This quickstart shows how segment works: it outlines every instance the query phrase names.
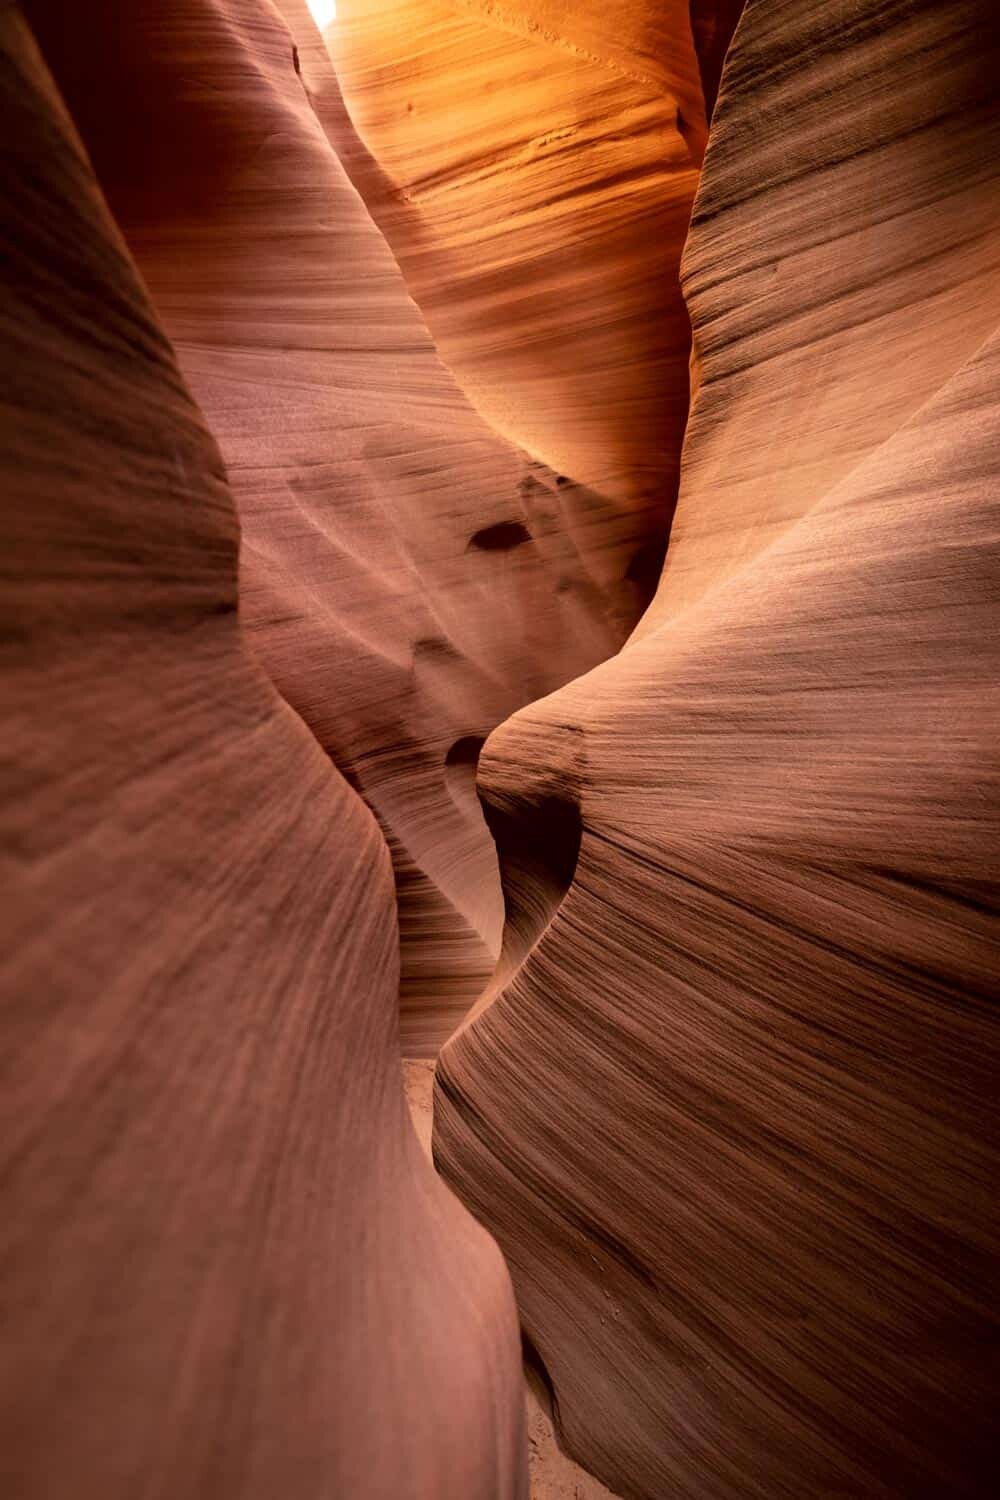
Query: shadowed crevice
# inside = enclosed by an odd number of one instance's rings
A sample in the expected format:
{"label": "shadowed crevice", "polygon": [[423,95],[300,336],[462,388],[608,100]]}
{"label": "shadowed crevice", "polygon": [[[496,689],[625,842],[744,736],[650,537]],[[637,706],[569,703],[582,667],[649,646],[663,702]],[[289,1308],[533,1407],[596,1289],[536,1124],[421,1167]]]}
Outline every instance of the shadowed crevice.
{"label": "shadowed crevice", "polygon": [[527,1384],[554,1428],[558,1431],[559,1425],[559,1403],[554,1383],[544,1362],[528,1332],[521,1326],[522,1361]]}
{"label": "shadowed crevice", "polygon": [[745,4],[747,0],[690,0],[690,15],[692,34],[701,80],[707,125],[711,124],[727,53]]}
{"label": "shadowed crevice", "polygon": [[580,780],[584,753],[584,737],[581,729],[564,725],[553,734],[550,726],[538,726],[544,738],[540,745],[518,744],[516,759],[501,761],[496,750],[481,767],[478,788],[487,823],[497,848],[505,907],[505,926],[497,979],[505,981],[536,944],[553,919],[574,879],[581,842]]}
{"label": "shadowed crevice", "polygon": [[483,736],[462,736],[450,746],[445,756],[444,767],[444,779],[449,795],[463,813],[478,811],[476,791],[476,781],[479,758],[485,741]]}
{"label": "shadowed crevice", "polygon": [[657,588],[662,571],[667,547],[667,537],[666,530],[662,536],[655,537],[644,543],[632,554],[625,573],[625,578],[639,587],[647,600],[651,599]]}
{"label": "shadowed crevice", "polygon": [[510,550],[531,541],[532,537],[526,526],[520,521],[504,521],[478,530],[470,537],[467,550],[473,548],[488,551],[503,551]]}

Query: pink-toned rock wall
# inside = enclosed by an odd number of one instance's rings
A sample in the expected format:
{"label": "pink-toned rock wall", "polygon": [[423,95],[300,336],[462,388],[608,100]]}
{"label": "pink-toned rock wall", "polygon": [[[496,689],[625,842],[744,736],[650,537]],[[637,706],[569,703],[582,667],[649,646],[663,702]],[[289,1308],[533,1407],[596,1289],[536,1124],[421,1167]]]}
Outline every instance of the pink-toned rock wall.
{"label": "pink-toned rock wall", "polygon": [[162,0],[0,3],[0,460],[4,468],[0,779],[0,1486],[19,1500],[229,1500],[526,1500],[515,1302],[497,1249],[423,1162],[400,1097],[398,994],[405,1050],[429,1055],[480,993],[437,1070],[437,1164],[507,1255],[530,1364],[569,1451],[625,1500],[986,1500],[995,1487],[997,960],[1000,705],[996,683],[1000,342],[999,48],[990,0],[748,0],[720,79],[738,2],[345,0],[323,44],[301,0]]}
{"label": "pink-toned rock wall", "polygon": [[409,1054],[433,1054],[482,988],[496,960],[503,915],[494,851],[474,793],[475,754],[487,732],[512,712],[614,653],[649,600],[647,581],[624,576],[637,546],[631,524],[612,507],[510,446],[485,426],[442,365],[382,237],[346,177],[329,138],[351,134],[328,59],[303,2],[282,0],[295,41],[274,8],[260,0],[166,0],[154,8],[93,5],[68,17],[62,5],[37,4],[35,22],[111,204],[226,462],[242,524],[241,607],[251,646],[278,687],[376,813],[393,853],[400,899],[403,1044]]}
{"label": "pink-toned rock wall", "polygon": [[525,1500],[526,1472],[516,1319],[507,1276],[495,1247],[433,1175],[405,1118],[397,1035],[397,954],[391,864],[374,819],[257,665],[237,618],[237,518],[218,451],[196,407],[20,13],[0,8],[0,223],[0,401],[3,466],[0,946],[0,1490],[14,1500],[135,1500],[356,1496]]}
{"label": "pink-toned rock wall", "polygon": [[621,655],[511,719],[486,742],[479,778],[504,865],[508,949],[494,991],[438,1063],[436,1161],[505,1249],[527,1334],[551,1383],[562,1436],[572,1453],[619,1493],[642,1500],[795,1500],[804,1495],[904,1500],[991,1495],[998,1251],[996,1103],[1000,700],[997,689],[1000,254],[996,32],[988,4],[829,5],[750,0],[727,63],[684,263],[700,381],[687,432],[679,506],[658,598]]}

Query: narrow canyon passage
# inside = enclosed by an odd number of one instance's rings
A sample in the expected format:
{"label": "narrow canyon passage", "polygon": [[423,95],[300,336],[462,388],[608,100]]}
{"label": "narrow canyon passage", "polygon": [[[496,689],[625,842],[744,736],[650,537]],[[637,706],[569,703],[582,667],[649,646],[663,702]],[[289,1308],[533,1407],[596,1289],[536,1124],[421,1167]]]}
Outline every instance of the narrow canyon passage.
{"label": "narrow canyon passage", "polygon": [[0,453],[5,479],[0,577],[0,1478],[15,1500],[727,1500],[985,1500],[995,1487],[997,1202],[998,700],[1000,271],[1000,41],[986,0],[95,0],[0,0]]}

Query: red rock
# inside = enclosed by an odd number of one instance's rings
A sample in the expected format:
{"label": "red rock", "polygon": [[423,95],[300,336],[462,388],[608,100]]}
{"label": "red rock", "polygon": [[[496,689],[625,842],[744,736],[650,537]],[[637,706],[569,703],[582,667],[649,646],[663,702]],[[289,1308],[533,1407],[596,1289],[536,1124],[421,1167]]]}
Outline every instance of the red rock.
{"label": "red rock", "polygon": [[498,1251],[426,1167],[402,1102],[396,1020],[396,941],[390,860],[372,817],[256,663],[237,621],[237,521],[221,462],[18,11],[0,11],[2,196],[3,548],[3,752],[0,983],[0,1302],[0,1488],[19,1500],[68,1495],[104,1500],[353,1496],[524,1499],[527,1485],[514,1306]]}
{"label": "red rock", "polygon": [[[170,0],[153,8],[105,6],[67,16],[61,4],[35,6],[45,51],[94,160],[96,171],[226,461],[242,525],[241,606],[252,646],[278,687],[378,817],[395,859],[403,943],[403,1043],[408,1055],[433,1054],[480,991],[496,960],[503,915],[494,852],[474,794],[474,753],[495,723],[614,652],[636,620],[652,589],[623,575],[643,538],[633,519],[544,468],[488,431],[442,365],[391,256],[339,164],[328,136],[350,136],[328,59],[302,2],[282,0],[298,45],[263,0]],[[125,133],[119,121],[135,116],[144,128]]]}
{"label": "red rock", "polygon": [[[527,1483],[513,1300],[497,1250],[423,1163],[400,1097],[393,872],[402,933],[406,1050],[432,1052],[489,972],[502,927],[492,849],[474,797],[479,744],[480,788],[505,868],[501,962],[439,1068],[436,1158],[510,1260],[532,1369],[571,1453],[627,1500],[986,1500],[995,1376],[998,793],[996,651],[1000,217],[996,26],[987,0],[749,0],[715,101],[736,0],[344,0],[328,33],[360,137],[301,0],[161,0],[156,6],[25,4],[94,166],[90,168],[15,7],[0,8],[5,66],[1,350],[5,465],[0,941],[1,1449],[6,1494],[127,1500],[524,1500]],[[694,328],[693,387],[675,521],[657,596],[620,654],[593,670],[633,625],[667,537],[687,401],[687,315]],[[711,139],[678,272],[710,114]]]}
{"label": "red rock", "polygon": [[838,1495],[888,1500],[991,1496],[998,1225],[996,953],[1000,830],[996,656],[999,309],[995,29],[987,5],[830,6],[791,0],[747,6],[727,63],[684,264],[700,381],[688,429],[679,504],[658,599],[620,656],[509,720],[487,740],[479,776],[501,852],[508,912],[507,955],[497,988],[438,1063],[436,1160],[505,1250],[529,1340],[548,1376],[568,1450],[614,1489],[637,1500],[775,1500]]}
{"label": "red rock", "polygon": [[[330,137],[352,140],[327,57],[301,2],[282,0],[298,46],[262,0],[174,0],[153,10],[81,12],[73,24],[58,5],[36,9],[46,53],[91,152],[99,177],[225,459],[244,528],[240,602],[253,645],[279,688],[379,817],[396,863],[403,942],[403,1043],[408,1054],[433,1053],[481,989],[496,959],[503,914],[493,849],[474,796],[474,780],[451,770],[506,715],[607,656],[621,643],[649,595],[645,580],[623,576],[642,538],[628,516],[511,448],[486,428],[440,362],[391,257],[331,149]],[[139,97],[146,129],[138,137],[117,127]]]}

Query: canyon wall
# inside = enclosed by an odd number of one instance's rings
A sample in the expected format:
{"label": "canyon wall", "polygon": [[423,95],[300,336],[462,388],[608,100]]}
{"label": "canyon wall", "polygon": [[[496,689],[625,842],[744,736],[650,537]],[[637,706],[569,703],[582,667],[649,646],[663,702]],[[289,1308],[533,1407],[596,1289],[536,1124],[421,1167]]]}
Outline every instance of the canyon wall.
{"label": "canyon wall", "polygon": [[0,6],[1,369],[4,490],[2,559],[3,791],[0,800],[0,1156],[4,1196],[0,1225],[0,1489],[14,1500],[70,1495],[104,1500],[345,1496],[525,1500],[527,1484],[516,1314],[498,1250],[432,1173],[407,1122],[399,1077],[396,928],[390,860],[374,819],[261,670],[237,619],[237,518],[220,459],[19,11]]}
{"label": "canyon wall", "polygon": [[[990,0],[502,0],[345,0],[321,40],[302,0],[0,1],[3,554],[0,1022],[1,1475],[15,1498],[526,1500],[527,1476],[518,1337],[567,1450],[625,1500],[941,1500],[991,1496],[995,1369],[998,793],[996,650],[1000,339],[1000,52]],[[431,1057],[452,1032],[437,1070],[435,1159],[482,1229],[424,1161],[405,1115],[399,1052]]]}
{"label": "canyon wall", "polygon": [[445,359],[477,406],[497,429],[616,506],[630,530],[608,565],[620,573],[643,540],[662,550],[674,498],[688,394],[689,326],[676,274],[707,134],[702,89],[686,0],[548,0],[544,3],[437,0],[339,0],[336,22],[325,33],[353,120],[384,175],[384,187],[370,202]]}
{"label": "canyon wall", "polygon": [[249,644],[277,686],[375,812],[394,856],[402,938],[402,1039],[408,1055],[433,1055],[484,985],[496,960],[503,914],[494,850],[474,792],[475,756],[488,731],[512,712],[614,653],[638,618],[655,579],[626,576],[638,543],[635,528],[614,506],[503,441],[484,425],[443,367],[392,257],[340,165],[332,145],[353,136],[329,61],[302,0],[282,0],[296,40],[265,0],[175,0],[126,10],[110,0],[74,10],[37,0],[31,18],[185,374],[220,446],[243,528],[239,593]]}
{"label": "canyon wall", "polygon": [[996,29],[988,4],[829,5],[749,0],[727,61],[682,271],[694,329],[696,394],[686,437],[680,498],[659,594],[620,656],[511,719],[487,740],[478,779],[501,854],[508,920],[498,982],[438,1063],[435,1151],[439,1167],[498,1238],[513,1273],[523,1323],[571,1453],[630,1500],[865,1496],[867,1500],[990,1495],[997,1265],[996,991],[1000,708],[996,675],[1000,275]]}

